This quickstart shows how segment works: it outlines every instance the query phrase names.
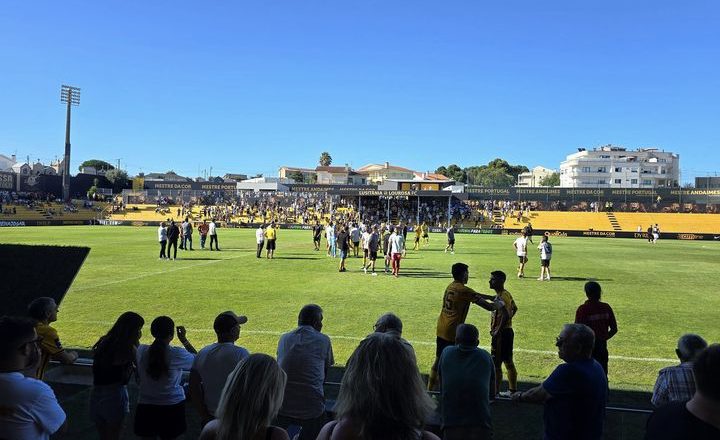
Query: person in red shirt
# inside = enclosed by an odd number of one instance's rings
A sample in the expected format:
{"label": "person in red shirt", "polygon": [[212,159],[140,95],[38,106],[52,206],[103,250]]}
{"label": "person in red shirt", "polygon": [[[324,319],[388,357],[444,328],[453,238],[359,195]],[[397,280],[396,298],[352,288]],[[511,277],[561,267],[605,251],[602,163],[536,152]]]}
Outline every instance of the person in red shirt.
{"label": "person in red shirt", "polygon": [[583,304],[579,306],[576,312],[575,323],[584,324],[591,328],[595,335],[595,342],[592,355],[601,365],[607,376],[608,370],[608,360],[607,341],[613,337],[618,331],[616,319],[613,311],[609,304],[600,301],[601,295],[601,286],[595,281],[586,282],[584,289],[588,300]]}

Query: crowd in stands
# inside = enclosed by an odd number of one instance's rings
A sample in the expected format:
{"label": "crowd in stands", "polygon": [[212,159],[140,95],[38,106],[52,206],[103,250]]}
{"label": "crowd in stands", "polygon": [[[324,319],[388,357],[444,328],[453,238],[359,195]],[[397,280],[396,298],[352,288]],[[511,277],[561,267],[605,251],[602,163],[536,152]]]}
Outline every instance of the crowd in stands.
{"label": "crowd in stands", "polygon": [[[504,273],[493,271],[490,284],[498,296],[485,296],[466,287],[468,270],[464,263],[453,265],[453,281],[448,287],[465,312],[444,318],[446,303],[438,321],[438,329],[452,329],[452,335],[441,335],[449,341],[438,345],[438,358],[433,374],[439,390],[437,402],[426,392],[411,343],[402,338],[402,320],[390,312],[379,317],[371,333],[361,341],[348,360],[335,406],[328,408],[324,388],[329,368],[335,363],[331,338],[323,332],[324,310],[316,304],[307,304],[298,313],[297,327],[280,336],[275,356],[250,352],[237,344],[247,317],[230,311],[219,313],[213,323],[217,341],[198,351],[189,341],[186,329],[167,316],[155,317],[150,324],[151,345],[139,343],[146,319],[131,311],[123,313],[93,347],[93,381],[89,415],[101,439],[119,439],[124,429],[124,420],[131,410],[127,386],[133,375],[138,379],[139,391],[132,430],[138,437],[173,439],[187,431],[186,402],[199,414],[202,426],[200,439],[342,440],[407,439],[440,440],[436,434],[425,429],[429,421],[438,413],[443,439],[492,439],[493,428],[490,404],[499,394],[499,361],[494,338],[492,355],[479,347],[480,331],[463,320],[472,302],[494,312],[492,331],[512,327],[495,322],[513,302],[503,286]],[[606,351],[598,353],[598,342],[613,337],[606,304],[599,302],[600,286],[588,283],[585,290],[589,300],[578,310],[576,323],[564,325],[555,341],[562,363],[538,386],[522,391],[516,389],[516,378],[510,377],[510,401],[539,403],[544,406],[544,439],[603,439],[608,392]],[[51,358],[70,365],[79,355],[64,348],[52,323],[58,319],[59,307],[52,298],[40,297],[28,306],[28,317],[0,317],[0,437],[10,439],[44,439],[65,429],[68,417],[49,386],[42,381]],[[720,344],[708,345],[700,336],[690,334],[680,337],[676,352],[681,364],[660,370],[651,401],[657,408],[647,422],[646,439],[720,439]],[[186,371],[190,371],[188,388],[182,381]],[[171,345],[176,336],[182,346]]]}

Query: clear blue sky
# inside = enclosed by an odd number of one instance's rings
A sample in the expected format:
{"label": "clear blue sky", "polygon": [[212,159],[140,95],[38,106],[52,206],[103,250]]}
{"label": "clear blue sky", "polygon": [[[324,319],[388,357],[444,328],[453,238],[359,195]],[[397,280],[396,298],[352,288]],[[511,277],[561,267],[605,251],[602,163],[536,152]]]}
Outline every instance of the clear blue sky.
{"label": "clear blue sky", "polygon": [[478,165],[500,156],[513,163],[554,167],[579,146],[590,147],[611,143],[632,148],[654,146],[680,154],[684,181],[720,170],[720,1],[499,1],[464,0],[252,1],[39,1],[5,3],[0,14],[0,74],[4,106],[0,107],[0,153],[48,161],[63,154],[65,113],[58,96],[62,82],[82,87],[82,105],[73,112],[73,170],[84,159],[120,160],[130,173],[170,170],[195,177],[200,169],[213,168],[214,176],[230,172],[276,175],[279,165],[314,167],[321,152],[329,150],[336,164],[361,165],[386,161],[418,170],[433,170],[441,164]]}

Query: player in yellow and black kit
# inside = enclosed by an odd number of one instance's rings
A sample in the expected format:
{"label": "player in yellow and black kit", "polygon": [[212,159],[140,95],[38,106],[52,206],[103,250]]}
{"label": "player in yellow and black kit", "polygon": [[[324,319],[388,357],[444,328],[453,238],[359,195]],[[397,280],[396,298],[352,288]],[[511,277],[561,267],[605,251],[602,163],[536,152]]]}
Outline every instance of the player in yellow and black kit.
{"label": "player in yellow and black kit", "polygon": [[436,356],[430,375],[428,385],[428,390],[435,390],[438,384],[437,369],[438,360],[444,349],[455,344],[455,336],[457,327],[465,322],[471,302],[489,311],[494,311],[502,306],[499,302],[489,302],[495,299],[495,296],[481,294],[466,286],[469,276],[469,270],[467,264],[457,263],[452,266],[452,274],[454,279],[446,289],[444,294],[442,310],[437,323]]}
{"label": "player in yellow and black kit", "polygon": [[420,245],[420,241],[422,233],[422,226],[418,224],[417,223],[414,227],[415,237],[413,250],[419,250]]}
{"label": "player in yellow and black kit", "polygon": [[513,359],[514,332],[512,328],[512,320],[518,309],[511,294],[503,287],[506,280],[506,274],[501,271],[492,271],[488,286],[496,292],[495,300],[500,302],[504,305],[492,313],[491,322],[491,353],[495,367],[496,393],[500,393],[500,388],[502,381],[502,364],[505,364],[507,371],[509,392],[504,394],[510,395],[517,390],[517,371],[514,364]]}

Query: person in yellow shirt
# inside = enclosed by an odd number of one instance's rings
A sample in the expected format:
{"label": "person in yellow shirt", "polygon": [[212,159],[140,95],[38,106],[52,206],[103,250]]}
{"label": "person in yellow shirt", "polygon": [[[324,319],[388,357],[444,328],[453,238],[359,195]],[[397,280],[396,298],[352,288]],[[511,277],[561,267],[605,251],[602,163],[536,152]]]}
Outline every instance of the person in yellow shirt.
{"label": "person in yellow shirt", "polygon": [[269,259],[274,259],[274,252],[276,248],[277,229],[274,222],[267,228],[265,232],[266,241],[267,257]]}
{"label": "person in yellow shirt", "polygon": [[429,240],[428,227],[426,223],[427,222],[423,222],[421,226],[422,233],[422,237],[424,242],[425,247],[426,246],[429,244]]}
{"label": "person in yellow shirt", "polygon": [[49,323],[57,321],[59,308],[54,299],[49,297],[41,297],[32,301],[28,307],[28,314],[36,323],[36,332],[41,341],[39,345],[41,350],[41,357],[37,369],[30,370],[26,372],[26,376],[32,376],[38,379],[42,380],[51,359],[55,359],[65,364],[72,364],[78,359],[78,353],[74,351],[66,351],[63,347],[57,332]]}
{"label": "person in yellow shirt", "polygon": [[414,228],[415,235],[414,244],[413,250],[419,250],[420,245],[420,241],[422,234],[422,226],[418,224],[416,224]]}
{"label": "person in yellow shirt", "polygon": [[455,336],[457,327],[465,322],[471,302],[489,311],[495,311],[503,305],[498,301],[494,302],[495,296],[478,293],[466,286],[469,278],[469,267],[463,263],[455,263],[451,269],[453,280],[447,287],[444,294],[442,309],[437,322],[436,357],[430,373],[428,384],[428,390],[436,390],[438,383],[437,365],[443,350],[447,347],[455,344]]}
{"label": "person in yellow shirt", "polygon": [[[488,286],[496,292],[495,301],[503,303],[502,307],[492,313],[491,320],[491,355],[494,361],[495,369],[496,393],[508,397],[517,390],[517,371],[514,364],[513,357],[514,332],[512,328],[512,320],[518,309],[511,294],[503,287],[506,280],[506,274],[501,271],[492,271]],[[502,363],[507,368],[509,392],[499,393],[502,381]]]}

